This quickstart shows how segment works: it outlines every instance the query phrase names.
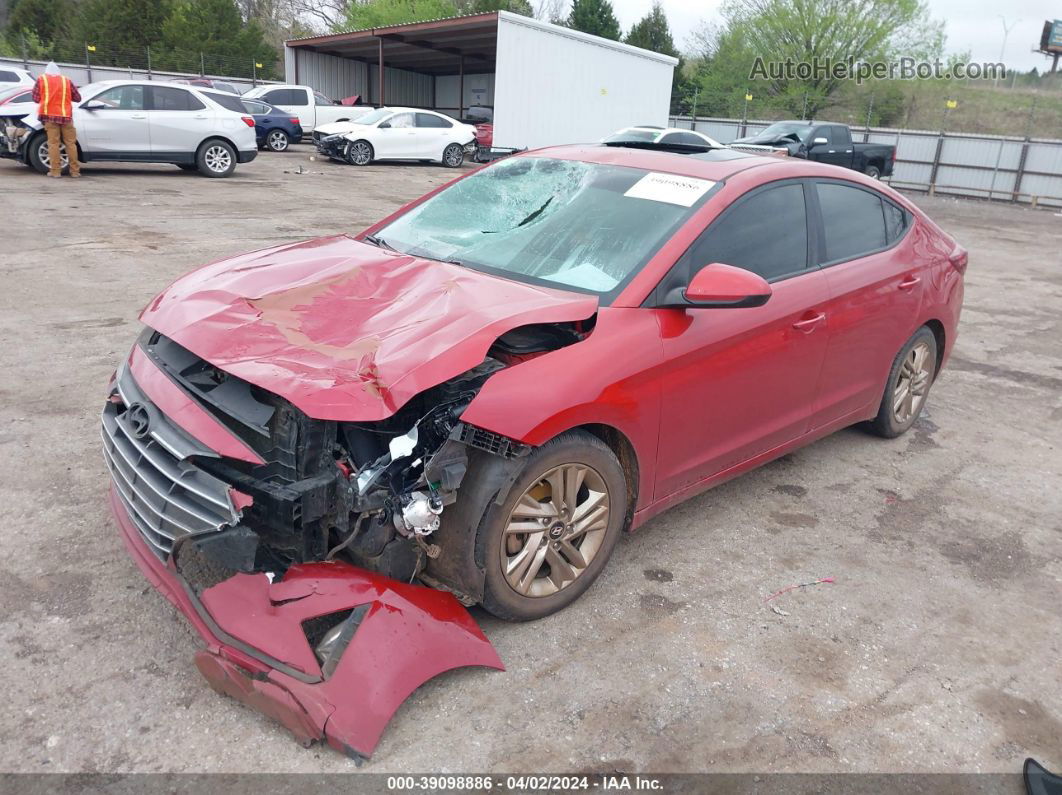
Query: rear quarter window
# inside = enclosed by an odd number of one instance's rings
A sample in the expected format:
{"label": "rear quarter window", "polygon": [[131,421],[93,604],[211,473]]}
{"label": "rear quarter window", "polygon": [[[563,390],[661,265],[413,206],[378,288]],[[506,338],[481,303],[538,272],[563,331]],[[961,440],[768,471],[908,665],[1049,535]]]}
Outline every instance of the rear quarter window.
{"label": "rear quarter window", "polygon": [[5,70],[0,70],[0,82],[20,82],[20,78],[18,74],[14,72]]}
{"label": "rear quarter window", "polygon": [[211,93],[207,95],[214,102],[227,110],[233,111],[242,114],[247,113],[247,109],[239,96],[223,93]]}
{"label": "rear quarter window", "polygon": [[856,187],[833,183],[817,183],[816,188],[822,216],[825,238],[825,250],[822,263],[835,263],[860,257],[885,248],[887,244],[886,225],[882,198],[876,193]]}

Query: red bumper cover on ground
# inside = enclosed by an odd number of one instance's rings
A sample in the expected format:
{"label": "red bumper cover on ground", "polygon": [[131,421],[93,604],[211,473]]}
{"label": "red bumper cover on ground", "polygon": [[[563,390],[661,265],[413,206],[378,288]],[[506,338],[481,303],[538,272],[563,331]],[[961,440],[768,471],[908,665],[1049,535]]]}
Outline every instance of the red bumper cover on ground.
{"label": "red bumper cover on ground", "polygon": [[[196,654],[196,665],[214,688],[280,721],[305,745],[319,739],[352,756],[370,757],[394,711],[422,682],[453,668],[476,665],[504,669],[498,655],[463,606],[449,593],[399,582],[341,562],[295,565],[279,580],[273,582],[264,574],[238,574],[203,591],[199,599],[171,564],[165,564],[147,548],[112,489],[110,504],[127,548],[142,572],[189,620],[208,645]],[[359,608],[360,621],[338,663],[325,675],[304,632],[304,621]]]}

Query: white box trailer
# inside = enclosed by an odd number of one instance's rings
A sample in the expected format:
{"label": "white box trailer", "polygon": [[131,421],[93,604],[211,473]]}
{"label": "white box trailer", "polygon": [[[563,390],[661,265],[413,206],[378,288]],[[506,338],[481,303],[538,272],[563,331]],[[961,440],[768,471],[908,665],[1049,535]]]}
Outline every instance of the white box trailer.
{"label": "white box trailer", "polygon": [[374,104],[429,107],[461,119],[472,104],[493,106],[495,147],[530,148],[559,144],[594,142],[620,128],[633,125],[667,125],[673,74],[678,59],[504,11],[291,40],[285,46],[286,80],[309,85],[333,98],[357,94]]}

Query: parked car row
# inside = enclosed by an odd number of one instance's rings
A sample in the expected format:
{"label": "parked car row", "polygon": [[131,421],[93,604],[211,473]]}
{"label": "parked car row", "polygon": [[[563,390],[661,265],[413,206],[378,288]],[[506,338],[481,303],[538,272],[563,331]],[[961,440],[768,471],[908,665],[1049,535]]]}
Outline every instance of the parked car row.
{"label": "parked car row", "polygon": [[[174,164],[185,170],[197,170],[207,177],[226,177],[232,174],[238,164],[252,161],[258,153],[256,122],[239,97],[230,93],[187,85],[132,80],[128,81],[101,81],[80,88],[82,100],[73,107],[73,120],[78,132],[78,157],[81,162],[109,161]],[[10,97],[13,102],[0,106],[0,156],[17,159],[43,173],[48,172],[50,163],[47,141],[32,98],[26,103],[23,92]],[[68,153],[62,148],[63,169],[68,165]]]}

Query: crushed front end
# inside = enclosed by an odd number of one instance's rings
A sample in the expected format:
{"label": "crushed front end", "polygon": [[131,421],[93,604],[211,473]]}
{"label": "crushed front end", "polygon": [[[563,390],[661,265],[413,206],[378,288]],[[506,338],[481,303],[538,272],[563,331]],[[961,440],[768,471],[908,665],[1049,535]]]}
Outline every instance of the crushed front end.
{"label": "crushed front end", "polygon": [[112,479],[111,506],[128,548],[144,574],[186,615],[207,643],[196,663],[213,687],[278,719],[303,743],[321,739],[356,757],[369,757],[391,714],[416,687],[436,674],[465,664],[502,668],[495,652],[454,594],[463,592],[459,582],[444,590],[411,584],[440,552],[432,538],[467,471],[469,453],[494,445],[494,455],[519,455],[519,447],[462,424],[458,416],[485,379],[503,363],[491,360],[418,396],[386,421],[362,424],[311,419],[289,402],[210,365],[169,338],[148,329],[115,375],[102,416],[103,455]]}

